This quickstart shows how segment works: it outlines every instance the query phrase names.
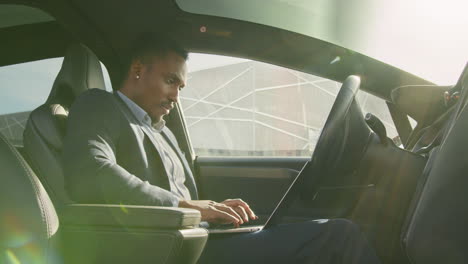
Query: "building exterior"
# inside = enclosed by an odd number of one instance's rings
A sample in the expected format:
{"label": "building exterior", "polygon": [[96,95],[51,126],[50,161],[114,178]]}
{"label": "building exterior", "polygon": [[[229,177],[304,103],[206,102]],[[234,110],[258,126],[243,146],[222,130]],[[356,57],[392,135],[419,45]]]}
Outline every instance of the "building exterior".
{"label": "building exterior", "polygon": [[[341,84],[327,79],[264,63],[253,61],[243,62],[189,73],[188,87],[181,92],[181,103],[194,149],[196,154],[202,156],[310,156],[314,148],[327,117],[330,111]],[[371,112],[380,117],[386,124],[390,136],[396,136],[396,131],[385,103],[380,99],[361,91],[358,95],[358,101],[363,109],[363,113]]]}

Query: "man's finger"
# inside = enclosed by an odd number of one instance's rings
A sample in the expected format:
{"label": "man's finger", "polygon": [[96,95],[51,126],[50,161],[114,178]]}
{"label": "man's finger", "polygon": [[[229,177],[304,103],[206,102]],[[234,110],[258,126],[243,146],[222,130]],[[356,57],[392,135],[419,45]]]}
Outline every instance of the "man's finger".
{"label": "man's finger", "polygon": [[242,206],[249,215],[251,218],[252,219],[258,219],[258,218],[250,207],[247,203],[240,199],[239,200],[239,205]]}
{"label": "man's finger", "polygon": [[246,207],[243,207],[246,211],[250,217],[250,218],[254,220],[258,219],[258,215],[257,217],[256,215],[250,207],[244,208]]}
{"label": "man's finger", "polygon": [[228,199],[224,201],[223,202],[223,203],[229,206],[235,207],[236,206],[242,206],[250,217],[250,218],[254,220],[259,218],[258,217],[253,211],[248,204],[241,199]]}
{"label": "man's finger", "polygon": [[244,222],[248,222],[249,221],[249,217],[246,212],[244,208],[241,206],[234,206],[236,207],[231,207],[243,218]]}
{"label": "man's finger", "polygon": [[238,219],[240,224],[242,224],[244,223],[243,219],[234,209],[229,206],[222,204],[218,204],[214,206],[216,207],[215,208],[219,210],[223,211],[231,215],[232,215]]}
{"label": "man's finger", "polygon": [[238,219],[234,216],[224,211],[214,208],[213,209],[216,214],[215,218],[220,222],[224,224],[233,223],[236,228],[239,227],[240,224],[239,219]]}

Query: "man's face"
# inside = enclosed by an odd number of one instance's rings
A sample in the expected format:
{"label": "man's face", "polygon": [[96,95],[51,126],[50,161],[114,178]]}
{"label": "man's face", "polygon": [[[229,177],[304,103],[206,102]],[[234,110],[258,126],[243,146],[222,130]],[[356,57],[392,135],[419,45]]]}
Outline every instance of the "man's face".
{"label": "man's face", "polygon": [[141,64],[141,68],[135,74],[134,79],[138,74],[140,78],[135,80],[135,85],[131,88],[135,90],[133,100],[148,113],[154,123],[160,121],[164,115],[168,114],[178,101],[179,91],[185,86],[187,69],[185,60],[181,56],[174,52],[169,52],[164,56],[154,56],[148,64]]}

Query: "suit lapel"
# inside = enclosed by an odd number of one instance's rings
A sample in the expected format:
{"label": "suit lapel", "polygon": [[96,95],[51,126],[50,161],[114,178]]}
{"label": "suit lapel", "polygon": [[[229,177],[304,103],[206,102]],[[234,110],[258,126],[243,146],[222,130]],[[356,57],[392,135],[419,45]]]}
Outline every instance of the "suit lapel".
{"label": "suit lapel", "polygon": [[[189,165],[185,157],[177,145],[173,138],[167,134],[168,127],[164,127],[161,132],[163,136],[177,154],[184,167],[186,178],[187,188],[189,189],[192,199],[198,199],[198,194],[194,178]],[[152,131],[146,126],[141,124],[141,122],[137,119],[133,113],[128,107],[126,103],[120,97],[115,91],[114,96],[116,97],[119,106],[122,110],[129,121],[137,123],[139,128],[150,140],[157,152],[160,158],[162,156],[160,150],[157,145],[156,140]],[[166,168],[163,163],[163,166],[167,179],[169,174]]]}
{"label": "suit lapel", "polygon": [[[149,139],[153,146],[156,150],[159,156],[159,157],[163,157],[161,151],[156,142],[156,140],[152,131],[150,131],[148,127],[143,125],[136,117],[133,113],[128,107],[126,103],[120,97],[116,92],[114,92],[114,96],[115,96],[118,102],[119,107],[121,108],[124,114],[129,121],[132,122],[132,121],[138,124],[138,129],[140,129]],[[169,174],[166,167],[163,163],[163,168],[167,178]]]}

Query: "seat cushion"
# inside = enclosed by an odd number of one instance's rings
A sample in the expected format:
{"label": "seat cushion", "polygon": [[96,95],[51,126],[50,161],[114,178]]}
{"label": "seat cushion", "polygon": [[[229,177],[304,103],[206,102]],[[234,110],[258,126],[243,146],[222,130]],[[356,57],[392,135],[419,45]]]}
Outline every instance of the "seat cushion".
{"label": "seat cushion", "polygon": [[63,139],[65,132],[66,120],[68,116],[68,111],[60,105],[56,104],[50,105],[43,105],[34,110],[31,114],[26,126],[24,133],[24,145],[29,162],[37,174],[41,176],[41,180],[55,204],[59,209],[63,204],[69,203],[70,200],[64,188],[64,180],[61,162]]}
{"label": "seat cushion", "polygon": [[0,263],[56,263],[58,253],[55,246],[57,244],[59,223],[57,215],[53,205],[48,195],[37,177],[26,162],[11,144],[0,134],[0,173],[2,182],[0,185],[0,253]]}

